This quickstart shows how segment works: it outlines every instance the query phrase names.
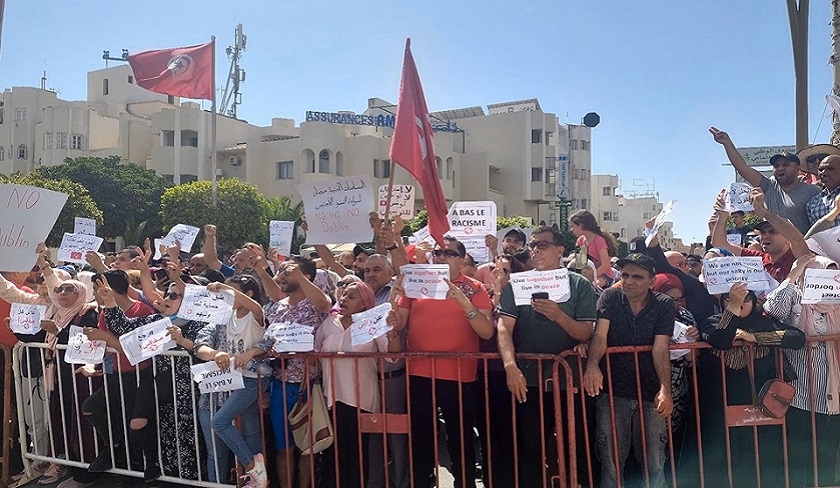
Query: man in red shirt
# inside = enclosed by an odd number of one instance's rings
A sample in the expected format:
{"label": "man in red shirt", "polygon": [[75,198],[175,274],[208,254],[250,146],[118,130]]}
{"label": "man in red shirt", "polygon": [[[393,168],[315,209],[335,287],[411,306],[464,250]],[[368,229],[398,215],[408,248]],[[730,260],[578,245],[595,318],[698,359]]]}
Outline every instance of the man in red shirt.
{"label": "man in red shirt", "polygon": [[[452,358],[410,358],[408,362],[412,454],[414,486],[429,486],[434,474],[435,450],[434,433],[436,428],[437,408],[441,410],[446,425],[448,449],[456,488],[475,487],[475,455],[472,432],[477,412],[478,388],[476,359]],[[447,280],[449,290],[445,300],[406,297],[400,280],[394,285],[395,293],[401,295],[395,313],[399,329],[407,325],[407,352],[479,353],[479,338],[490,339],[496,332],[491,318],[492,306],[488,293],[480,281],[467,277],[460,272],[466,253],[464,245],[454,239],[446,238],[445,247],[433,250],[433,263],[449,265],[451,280]]]}

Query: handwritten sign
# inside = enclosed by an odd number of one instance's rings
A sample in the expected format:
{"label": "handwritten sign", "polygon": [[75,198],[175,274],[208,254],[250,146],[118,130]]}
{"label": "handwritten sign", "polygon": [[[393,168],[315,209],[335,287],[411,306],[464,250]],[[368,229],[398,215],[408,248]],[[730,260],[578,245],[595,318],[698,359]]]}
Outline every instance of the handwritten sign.
{"label": "handwritten sign", "polygon": [[558,303],[567,301],[570,297],[570,286],[568,270],[564,268],[545,271],[531,271],[512,274],[509,282],[512,288],[516,306],[530,305],[533,293],[540,292],[547,292],[549,295],[548,299]]}
{"label": "handwritten sign", "polygon": [[645,242],[649,246],[653,239],[658,233],[663,224],[665,223],[669,214],[673,211],[673,207],[677,200],[672,200],[667,203],[656,217],[654,223],[653,227],[649,232],[646,228],[645,233],[646,237]]}
{"label": "handwritten sign", "polygon": [[486,246],[484,237],[458,237],[458,241],[464,244],[467,253],[478,263],[483,263],[489,261],[490,255],[489,248]]}
{"label": "handwritten sign", "polygon": [[197,384],[201,393],[216,393],[244,389],[244,380],[241,371],[233,367],[233,360],[230,368],[223,370],[213,361],[192,365],[191,372],[194,380]]}
{"label": "handwritten sign", "polygon": [[45,241],[56,221],[67,199],[67,194],[56,192],[42,188],[12,184],[0,184],[0,269],[8,271],[29,271],[35,262],[36,256],[35,252],[37,244]]}
{"label": "handwritten sign", "polygon": [[[693,340],[687,336],[687,332],[689,326],[676,320],[675,323],[670,342],[673,344],[679,344],[693,342]],[[690,349],[674,349],[670,351],[670,360],[676,360],[690,353]]]}
{"label": "handwritten sign", "polygon": [[450,271],[448,265],[440,264],[433,264],[429,265],[419,264],[410,264],[401,266],[400,271],[404,276],[402,284],[407,298],[426,298],[438,300],[444,300],[449,289],[448,285],[443,278],[450,279]]}
{"label": "handwritten sign", "polygon": [[23,334],[36,334],[41,330],[40,323],[44,318],[46,311],[46,307],[42,305],[36,305],[17,303],[12,303],[10,313],[10,327],[12,332]]}
{"label": "handwritten sign", "polygon": [[85,256],[88,251],[97,251],[103,242],[103,239],[94,235],[65,233],[57,253],[57,259],[61,261],[86,264]]}
{"label": "handwritten sign", "polygon": [[294,228],[294,222],[290,221],[283,221],[271,220],[269,225],[270,241],[270,247],[276,248],[281,255],[285,256],[289,256],[291,252],[292,241]]}
{"label": "handwritten sign", "polygon": [[743,236],[740,234],[728,234],[726,235],[727,241],[728,243],[735,246],[742,246],[743,244]]}
{"label": "handwritten sign", "polygon": [[828,269],[805,269],[802,299],[800,303],[807,304],[840,304],[840,271]]}
{"label": "handwritten sign", "polygon": [[[392,190],[392,195],[389,216],[392,218],[398,215],[402,217],[407,221],[414,217],[415,189],[413,185],[400,185],[394,184]],[[378,213],[381,218],[386,218],[385,211],[385,207],[387,204],[388,184],[379,186],[378,193]]]}
{"label": "handwritten sign", "polygon": [[825,231],[812,235],[806,242],[811,250],[820,255],[827,257],[836,262],[840,262],[840,227],[834,227]]}
{"label": "handwritten sign", "polygon": [[97,364],[102,363],[106,349],[106,342],[101,340],[90,341],[84,333],[82,327],[71,325],[70,327],[69,338],[65,355],[64,356],[64,361],[71,364]]}
{"label": "handwritten sign", "polygon": [[162,256],[161,249],[162,244],[163,246],[163,239],[155,238],[154,239],[154,249],[155,253],[153,257],[154,260],[160,260]]}
{"label": "handwritten sign", "polygon": [[183,224],[177,224],[171,228],[161,242],[168,247],[179,243],[181,250],[189,253],[196,239],[200,229],[196,227]]}
{"label": "handwritten sign", "polygon": [[146,324],[119,337],[120,344],[127,359],[132,365],[136,365],[143,361],[176,347],[175,341],[171,339],[167,330],[172,324],[169,318],[165,318]]}
{"label": "handwritten sign", "polygon": [[96,235],[96,222],[94,219],[79,217],[75,217],[74,222],[74,234]]}
{"label": "handwritten sign", "polygon": [[770,284],[763,266],[761,257],[722,257],[703,260],[704,274],[708,292],[712,294],[727,293],[733,284],[737,282],[746,282],[749,290],[762,291],[770,289]]}
{"label": "handwritten sign", "polygon": [[296,323],[283,322],[279,323],[271,324],[265,333],[274,339],[273,350],[276,352],[308,352],[314,350],[314,327]]}
{"label": "handwritten sign", "polygon": [[380,337],[388,332],[391,328],[386,322],[387,317],[392,307],[388,301],[382,304],[365,311],[357,313],[352,315],[351,334],[351,345],[356,346],[370,342]]}
{"label": "handwritten sign", "polygon": [[725,209],[730,213],[735,211],[750,212],[754,210],[754,208],[749,198],[752,187],[750,184],[742,182],[734,182],[729,185],[724,198],[725,204]]}
{"label": "handwritten sign", "polygon": [[489,234],[496,234],[497,214],[497,210],[495,202],[489,201],[464,201],[453,203],[448,213],[448,217],[450,225],[450,230],[447,234],[457,237],[483,237]]}
{"label": "handwritten sign", "polygon": [[186,285],[183,299],[177,314],[178,317],[188,320],[226,324],[230,321],[232,314],[232,308],[234,300],[234,294],[229,290],[223,290],[219,292],[213,292],[204,287],[196,285]]}
{"label": "handwritten sign", "polygon": [[355,177],[335,178],[296,185],[297,190],[302,198],[308,223],[307,244],[335,244],[372,241],[373,233],[369,221],[369,215],[374,209],[373,193],[369,176],[357,176]]}
{"label": "handwritten sign", "polygon": [[430,244],[434,244],[434,239],[431,237],[428,225],[421,228],[416,232],[412,234],[415,239],[415,243],[426,242]]}

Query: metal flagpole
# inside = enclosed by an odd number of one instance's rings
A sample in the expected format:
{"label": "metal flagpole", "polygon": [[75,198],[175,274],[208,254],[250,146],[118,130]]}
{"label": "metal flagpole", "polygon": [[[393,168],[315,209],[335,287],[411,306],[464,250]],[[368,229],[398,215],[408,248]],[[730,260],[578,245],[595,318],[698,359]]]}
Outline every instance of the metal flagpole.
{"label": "metal flagpole", "polygon": [[211,36],[212,52],[212,66],[211,71],[212,77],[213,95],[211,109],[211,160],[212,172],[211,176],[212,186],[212,201],[214,208],[217,204],[217,121],[216,106],[217,98],[215,86],[215,36]]}

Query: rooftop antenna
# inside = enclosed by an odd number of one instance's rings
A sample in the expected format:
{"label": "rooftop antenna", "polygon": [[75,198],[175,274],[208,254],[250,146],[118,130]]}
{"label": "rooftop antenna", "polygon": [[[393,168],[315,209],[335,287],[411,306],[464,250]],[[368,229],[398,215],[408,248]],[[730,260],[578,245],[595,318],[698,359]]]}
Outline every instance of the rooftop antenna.
{"label": "rooftop antenna", "polygon": [[108,60],[127,62],[127,59],[130,52],[126,49],[122,49],[121,57],[110,57],[110,50],[103,50],[102,60],[105,60],[105,68],[108,68]]}
{"label": "rooftop antenna", "polygon": [[245,71],[240,68],[239,61],[243,53],[246,49],[246,43],[247,37],[243,33],[243,27],[240,22],[235,29],[235,41],[233,46],[227,47],[226,52],[231,61],[229,72],[225,87],[221,97],[222,99],[218,113],[237,118],[237,106],[242,103],[240,88],[240,83],[244,82],[246,77]]}
{"label": "rooftop antenna", "polygon": [[43,74],[40,80],[40,86],[41,90],[46,90],[47,74],[45,69],[43,72]]}

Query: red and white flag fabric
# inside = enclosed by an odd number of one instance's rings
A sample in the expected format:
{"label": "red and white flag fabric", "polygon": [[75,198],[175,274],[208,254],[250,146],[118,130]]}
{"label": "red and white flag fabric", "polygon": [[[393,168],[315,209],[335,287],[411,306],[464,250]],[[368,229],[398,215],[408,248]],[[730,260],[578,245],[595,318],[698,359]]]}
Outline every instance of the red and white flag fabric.
{"label": "red and white flag fabric", "polygon": [[168,49],[147,51],[131,55],[127,59],[134,73],[135,81],[138,86],[157,93],[188,98],[213,100],[214,94],[214,42],[193,46]]}
{"label": "red and white flag fabric", "polygon": [[430,234],[439,244],[443,246],[443,236],[450,228],[447,216],[447,205],[438,173],[434,149],[432,128],[430,123],[429,114],[420,80],[410,48],[410,39],[406,39],[406,44],[396,119],[390,150],[390,158],[397,164],[405,168],[420,184],[423,190],[425,205],[428,215],[428,225]]}

